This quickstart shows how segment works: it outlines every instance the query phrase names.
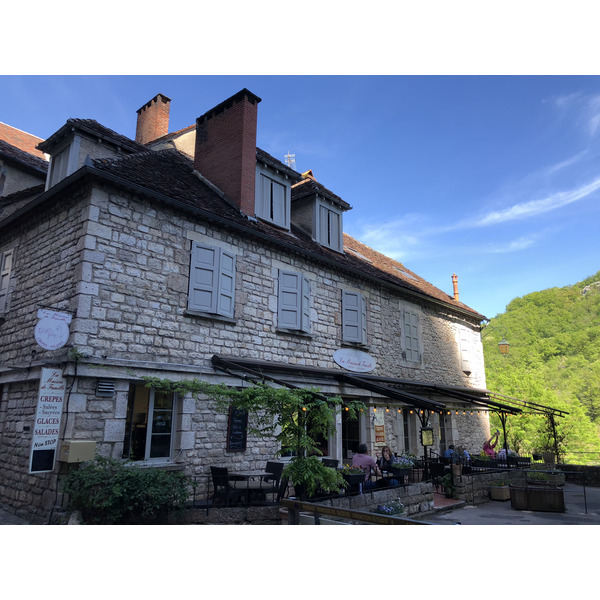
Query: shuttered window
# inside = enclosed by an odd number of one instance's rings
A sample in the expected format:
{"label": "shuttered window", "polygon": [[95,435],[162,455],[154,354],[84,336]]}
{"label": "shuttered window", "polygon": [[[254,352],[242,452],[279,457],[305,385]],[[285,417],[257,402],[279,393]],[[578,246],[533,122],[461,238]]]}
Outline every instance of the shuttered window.
{"label": "shuttered window", "polygon": [[419,318],[416,313],[405,310],[403,322],[404,326],[403,336],[405,359],[412,362],[420,362],[421,356],[419,348],[419,339],[420,335],[419,328]]}
{"label": "shuttered window", "polygon": [[342,291],[342,338],[344,342],[366,344],[367,339],[366,316],[366,300],[363,295],[357,292],[347,291]]}
{"label": "shuttered window", "polygon": [[4,312],[7,308],[7,304],[9,285],[12,268],[13,256],[13,249],[0,254],[0,312]]}
{"label": "shuttered window", "polygon": [[285,228],[289,228],[289,209],[288,204],[289,192],[284,185],[262,174],[259,174],[259,182],[257,187],[256,210],[257,216],[272,223]]}
{"label": "shuttered window", "polygon": [[321,203],[318,207],[318,212],[317,241],[322,245],[342,253],[342,219],[341,212],[335,210]]}
{"label": "shuttered window", "polygon": [[287,271],[280,271],[279,280],[278,313],[278,324],[279,328],[305,332],[310,332],[310,283],[309,279],[300,273]]}
{"label": "shuttered window", "polygon": [[189,288],[188,309],[228,317],[233,317],[234,313],[235,279],[235,255],[220,248],[192,242]]}
{"label": "shuttered window", "polygon": [[465,332],[461,332],[459,340],[461,367],[462,370],[465,374],[470,375],[472,371],[470,363],[470,348],[468,339]]}

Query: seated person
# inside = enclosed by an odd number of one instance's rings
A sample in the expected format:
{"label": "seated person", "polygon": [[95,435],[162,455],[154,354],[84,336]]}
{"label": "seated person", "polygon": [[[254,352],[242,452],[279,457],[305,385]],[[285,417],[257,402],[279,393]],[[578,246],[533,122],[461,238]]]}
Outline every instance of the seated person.
{"label": "seated person", "polygon": [[[393,455],[389,446],[384,446],[382,450],[382,454],[377,460],[377,466],[382,470],[380,471],[388,470],[394,465],[395,459]],[[387,485],[394,486],[400,485],[396,479],[387,477],[386,480]]]}
{"label": "seated person", "polygon": [[449,459],[452,463],[452,459],[455,454],[454,445],[450,444],[447,450],[445,450],[442,456],[447,459]]}
{"label": "seated person", "polygon": [[364,489],[375,487],[375,483],[370,481],[371,471],[372,469],[377,476],[381,476],[381,472],[374,459],[368,455],[368,449],[366,444],[360,444],[356,453],[352,459],[352,466],[360,468],[365,472]]}

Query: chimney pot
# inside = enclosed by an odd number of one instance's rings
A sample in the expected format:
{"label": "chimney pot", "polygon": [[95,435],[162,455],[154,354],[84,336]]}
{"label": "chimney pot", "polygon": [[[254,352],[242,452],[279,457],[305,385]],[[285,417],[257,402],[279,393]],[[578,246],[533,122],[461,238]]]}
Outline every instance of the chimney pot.
{"label": "chimney pot", "polygon": [[455,301],[459,301],[458,283],[457,284],[458,279],[456,274],[453,274],[452,278],[453,286],[454,299]]}

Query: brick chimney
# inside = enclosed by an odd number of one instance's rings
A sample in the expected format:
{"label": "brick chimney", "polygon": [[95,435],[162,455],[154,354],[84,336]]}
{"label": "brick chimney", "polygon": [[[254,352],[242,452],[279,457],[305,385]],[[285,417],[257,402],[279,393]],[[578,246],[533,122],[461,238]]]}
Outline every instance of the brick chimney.
{"label": "brick chimney", "polygon": [[137,111],[136,141],[141,144],[145,144],[165,135],[168,134],[170,105],[171,99],[159,93],[151,100],[139,109]]}
{"label": "brick chimney", "polygon": [[452,278],[453,286],[454,300],[459,301],[458,282],[457,284],[458,279],[456,274],[453,274]]}
{"label": "brick chimney", "polygon": [[196,140],[194,166],[199,173],[219,188],[233,201],[244,215],[255,216],[255,184],[257,117],[257,106],[261,99],[245,88],[239,92],[196,119]]}

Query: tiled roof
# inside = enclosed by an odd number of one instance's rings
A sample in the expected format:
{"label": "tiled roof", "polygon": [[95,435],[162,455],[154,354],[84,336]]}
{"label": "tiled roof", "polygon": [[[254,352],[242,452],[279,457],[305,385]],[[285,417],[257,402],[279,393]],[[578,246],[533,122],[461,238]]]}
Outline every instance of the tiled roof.
{"label": "tiled roof", "polygon": [[324,186],[318,182],[311,176],[308,176],[292,186],[292,201],[297,200],[317,194],[339,205],[345,210],[351,209],[351,206],[341,198],[329,190]]}
{"label": "tiled roof", "polygon": [[282,162],[272,156],[263,150],[257,147],[256,150],[256,155],[257,161],[261,161],[266,164],[275,169],[280,171],[288,176],[293,182],[297,182],[301,179],[301,175],[296,171],[292,169]]}
{"label": "tiled roof", "polygon": [[43,152],[42,152],[36,148],[39,143],[43,141],[42,138],[33,135],[10,126],[4,123],[0,122],[0,140],[3,140],[15,147],[36,157],[46,160]]}
{"label": "tiled roof", "polygon": [[25,167],[39,172],[43,174],[47,172],[48,166],[49,163],[44,159],[39,157],[38,155],[34,155],[0,139],[0,156],[11,161],[16,162]]}
{"label": "tiled roof", "polygon": [[43,193],[45,187],[44,183],[40,185],[16,192],[7,196],[0,198],[0,222],[23,207]]}
{"label": "tiled roof", "polygon": [[85,119],[73,118],[67,120],[65,125],[46,140],[39,145],[43,150],[48,150],[63,138],[72,127],[74,127],[92,136],[101,138],[131,152],[142,152],[148,150],[145,146],[138,143],[125,136],[121,135],[92,119]]}

